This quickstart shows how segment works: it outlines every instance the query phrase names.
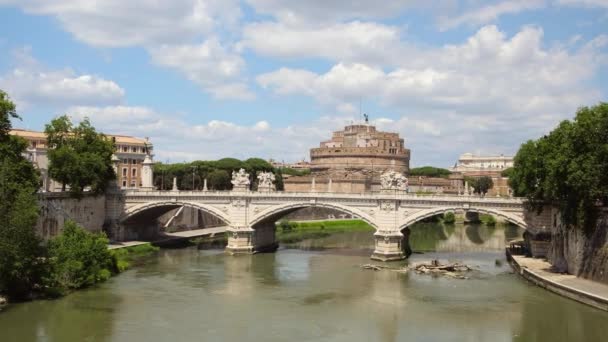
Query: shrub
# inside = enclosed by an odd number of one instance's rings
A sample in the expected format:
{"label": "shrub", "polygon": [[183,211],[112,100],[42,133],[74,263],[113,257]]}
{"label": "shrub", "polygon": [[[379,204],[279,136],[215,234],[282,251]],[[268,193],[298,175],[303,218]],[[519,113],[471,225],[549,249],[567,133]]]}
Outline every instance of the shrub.
{"label": "shrub", "polygon": [[279,222],[279,226],[284,233],[293,231],[297,226],[296,224],[291,222],[287,220],[282,220]]}
{"label": "shrub", "polygon": [[455,214],[452,212],[446,212],[443,216],[443,222],[447,224],[451,224],[455,223]]}
{"label": "shrub", "polygon": [[104,233],[92,233],[87,231],[72,221],[67,221],[61,234],[50,241],[49,246],[49,257],[51,269],[49,280],[49,286],[65,289],[76,289],[91,285],[108,279],[111,275],[111,271],[115,265],[115,260],[110,252],[107,248],[108,240]]}
{"label": "shrub", "polygon": [[494,216],[488,215],[484,220],[486,225],[489,226],[495,226],[497,222]]}

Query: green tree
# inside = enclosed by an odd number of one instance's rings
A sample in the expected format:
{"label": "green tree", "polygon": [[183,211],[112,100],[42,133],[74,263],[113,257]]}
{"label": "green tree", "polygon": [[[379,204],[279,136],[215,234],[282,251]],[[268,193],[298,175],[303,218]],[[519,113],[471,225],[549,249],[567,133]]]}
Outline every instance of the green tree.
{"label": "green tree", "polygon": [[241,168],[246,168],[246,164],[241,161],[237,159],[233,158],[222,158],[224,159],[217,160],[215,163],[215,168],[220,169],[226,171],[230,173],[233,171],[237,171]]}
{"label": "green tree", "polygon": [[454,224],[455,222],[455,216],[454,212],[447,212],[443,214],[443,222],[447,224]]}
{"label": "green tree", "polygon": [[522,145],[515,157],[513,174],[509,182],[516,196],[526,196],[531,206],[540,210],[545,202],[559,207],[563,220],[567,224],[583,228],[588,232],[593,231],[598,213],[598,206],[608,205],[608,103],[601,103],[596,106],[579,108],[573,121],[564,120],[549,134],[535,141],[529,141]]}
{"label": "green tree", "polygon": [[506,178],[510,178],[513,173],[514,169],[515,168],[511,167],[506,169],[505,169],[501,172],[501,176]]}
{"label": "green tree", "polygon": [[435,177],[446,178],[452,173],[450,171],[446,169],[429,166],[424,166],[422,167],[414,168],[410,169],[409,175],[412,176]]}
{"label": "green tree", "polygon": [[208,185],[210,189],[217,190],[226,190],[231,189],[232,185],[231,184],[231,175],[227,171],[223,170],[215,170],[208,174]]}
{"label": "green tree", "polygon": [[476,178],[468,177],[465,178],[473,189],[473,192],[482,196],[485,196],[489,190],[493,187],[493,181],[490,177],[486,176]]}
{"label": "green tree", "polygon": [[49,281],[49,285],[58,288],[66,290],[79,288],[91,285],[109,278],[115,268],[115,261],[107,247],[108,240],[104,233],[92,233],[87,231],[72,221],[67,221],[64,226],[62,233],[49,241],[49,257],[51,265],[51,275]]}
{"label": "green tree", "polygon": [[50,148],[48,153],[49,161],[49,175],[54,179],[62,183],[64,191],[67,184],[70,188],[70,192],[76,197],[80,197],[87,186],[93,194],[100,194],[104,192],[109,181],[114,180],[116,176],[113,169],[111,159],[114,149],[114,143],[103,134],[97,132],[87,119],[80,122],[78,126],[74,126],[68,117],[64,115],[53,120],[46,125],[47,143]]}
{"label": "green tree", "polygon": [[35,194],[40,184],[40,177],[33,164],[24,157],[27,145],[24,139],[9,135],[11,127],[11,119],[18,119],[15,106],[4,92],[0,90],[0,292],[5,293],[14,298],[25,298],[36,285],[40,284],[44,271],[44,266],[40,258],[43,252],[40,242],[34,230],[38,215],[37,199]]}

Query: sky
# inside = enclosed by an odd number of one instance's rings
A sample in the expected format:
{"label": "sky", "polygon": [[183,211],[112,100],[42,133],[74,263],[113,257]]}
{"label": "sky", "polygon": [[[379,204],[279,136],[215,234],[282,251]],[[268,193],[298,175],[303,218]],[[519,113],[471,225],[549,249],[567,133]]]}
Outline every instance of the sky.
{"label": "sky", "polygon": [[548,133],[562,120],[573,118],[577,108],[606,101],[608,92],[608,0],[508,0],[504,1],[450,0],[390,0],[376,1],[354,0],[103,0],[0,0],[0,86],[15,102],[22,121],[13,121],[13,127],[40,130],[54,117],[67,113],[77,122],[87,116],[96,128],[107,133],[149,137],[154,145],[156,161],[175,162],[203,159],[262,157],[291,162],[309,158],[309,150],[347,124],[361,122],[363,112],[378,129],[399,133],[411,151],[411,165],[452,166],[462,153],[493,154],[515,154],[521,143]]}

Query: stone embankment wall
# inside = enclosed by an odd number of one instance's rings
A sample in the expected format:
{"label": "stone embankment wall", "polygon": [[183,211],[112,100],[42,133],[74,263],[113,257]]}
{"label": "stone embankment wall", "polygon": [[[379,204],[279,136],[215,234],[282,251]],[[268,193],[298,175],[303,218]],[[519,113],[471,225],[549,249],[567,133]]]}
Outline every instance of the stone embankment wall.
{"label": "stone embankment wall", "polygon": [[567,272],[574,275],[593,280],[608,283],[608,208],[604,208],[597,222],[595,230],[591,234],[586,234],[583,230],[563,225],[558,218],[557,223],[552,229],[551,245],[547,257],[550,263],[560,271]]}
{"label": "stone embankment wall", "polygon": [[80,199],[70,198],[68,194],[64,193],[46,193],[39,196],[40,211],[36,229],[39,235],[45,239],[58,235],[62,230],[66,221],[70,219],[92,232],[99,232],[103,230],[105,219],[105,205],[106,201],[104,196],[85,196]]}

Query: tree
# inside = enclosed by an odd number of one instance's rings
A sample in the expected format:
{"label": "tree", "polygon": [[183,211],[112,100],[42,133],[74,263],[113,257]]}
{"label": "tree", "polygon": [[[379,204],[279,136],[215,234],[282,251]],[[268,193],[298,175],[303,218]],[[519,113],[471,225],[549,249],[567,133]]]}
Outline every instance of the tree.
{"label": "tree", "polygon": [[7,141],[9,136],[9,132],[11,128],[11,119],[15,119],[19,118],[16,112],[16,107],[9,97],[5,92],[0,89],[0,143]]}
{"label": "tree", "polygon": [[78,126],[74,126],[68,117],[64,115],[51,121],[51,123],[46,125],[47,143],[50,148],[48,153],[49,161],[49,176],[63,184],[63,190],[68,185],[73,196],[80,197],[87,186],[93,194],[100,194],[104,192],[109,181],[114,180],[116,176],[113,169],[111,159],[114,149],[114,143],[103,134],[97,132],[88,119],[82,120]]}
{"label": "tree", "polygon": [[465,179],[473,189],[473,192],[482,196],[485,196],[489,190],[493,187],[493,181],[490,177],[486,176],[483,176],[478,178],[466,177]]}
{"label": "tree", "polygon": [[231,188],[231,175],[227,171],[223,170],[213,170],[208,176],[208,185],[211,189],[216,190],[227,190]]}
{"label": "tree", "polygon": [[412,176],[434,177],[447,178],[451,173],[448,169],[438,168],[430,166],[423,166],[425,167],[412,168],[409,173],[411,177]]}
{"label": "tree", "polygon": [[33,165],[23,155],[26,150],[27,143],[21,138],[9,135],[11,127],[11,119],[18,119],[14,105],[4,92],[0,90],[0,292],[5,293],[14,298],[24,298],[40,282],[44,272],[44,266],[40,260],[42,253],[41,243],[34,230],[38,215],[37,199],[35,194],[40,184],[40,175]]}
{"label": "tree", "polygon": [[547,203],[557,206],[560,210],[564,224],[584,228],[587,233],[593,231],[598,213],[598,206],[608,205],[608,103],[601,103],[592,107],[583,107],[578,110],[573,121],[564,120],[549,134],[534,141],[529,141],[521,146],[514,160],[514,170],[509,182],[516,196],[526,196],[531,206],[539,210]]}
{"label": "tree", "polygon": [[94,284],[109,278],[115,268],[115,261],[107,247],[109,241],[104,233],[92,233],[87,231],[69,219],[65,224],[62,233],[49,242],[49,256],[52,270],[49,285],[63,290],[72,289],[76,289]]}
{"label": "tree", "polygon": [[513,173],[514,170],[513,167],[509,167],[511,168],[504,169],[501,173],[501,177],[510,178]]}

